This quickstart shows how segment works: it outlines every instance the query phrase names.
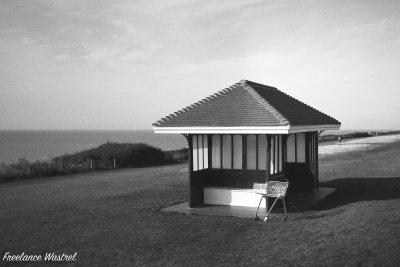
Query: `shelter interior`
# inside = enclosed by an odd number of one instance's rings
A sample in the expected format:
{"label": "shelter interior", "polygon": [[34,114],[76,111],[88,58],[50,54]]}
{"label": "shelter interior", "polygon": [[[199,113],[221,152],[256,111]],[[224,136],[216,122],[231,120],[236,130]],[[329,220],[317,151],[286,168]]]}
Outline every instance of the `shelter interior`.
{"label": "shelter interior", "polygon": [[270,180],[288,180],[290,184],[289,190],[295,192],[314,192],[318,187],[318,132],[303,132],[288,134],[190,134],[185,136],[188,140],[190,154],[189,161],[189,180],[190,186],[189,206],[201,206],[204,202],[204,189],[209,187],[220,188],[233,188],[248,189],[252,188],[254,183],[264,183]]}

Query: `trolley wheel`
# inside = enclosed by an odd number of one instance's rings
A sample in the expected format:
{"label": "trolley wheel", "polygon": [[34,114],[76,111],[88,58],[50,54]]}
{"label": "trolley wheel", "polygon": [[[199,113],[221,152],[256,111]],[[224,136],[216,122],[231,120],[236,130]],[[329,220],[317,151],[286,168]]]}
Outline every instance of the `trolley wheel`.
{"label": "trolley wheel", "polygon": [[259,221],[260,219],[257,215],[254,217],[254,221]]}
{"label": "trolley wheel", "polygon": [[287,217],[284,217],[284,221],[286,222],[287,221]]}

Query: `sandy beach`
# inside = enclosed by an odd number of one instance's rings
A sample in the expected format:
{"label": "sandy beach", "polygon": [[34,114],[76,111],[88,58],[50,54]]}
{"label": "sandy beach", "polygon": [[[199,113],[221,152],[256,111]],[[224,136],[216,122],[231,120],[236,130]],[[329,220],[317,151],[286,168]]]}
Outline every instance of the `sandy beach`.
{"label": "sandy beach", "polygon": [[322,157],[336,154],[340,154],[349,152],[358,151],[366,151],[374,149],[383,145],[400,141],[400,135],[399,134],[395,135],[390,135],[378,136],[362,138],[354,139],[347,141],[343,141],[340,143],[319,146],[319,156]]}

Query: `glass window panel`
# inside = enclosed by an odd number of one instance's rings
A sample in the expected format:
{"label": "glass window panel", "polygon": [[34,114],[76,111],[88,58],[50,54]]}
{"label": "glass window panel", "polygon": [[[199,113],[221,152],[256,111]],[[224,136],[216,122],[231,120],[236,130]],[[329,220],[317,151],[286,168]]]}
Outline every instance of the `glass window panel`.
{"label": "glass window panel", "polygon": [[308,153],[309,159],[309,161],[312,162],[312,134],[309,134],[309,141],[306,145],[308,146],[308,150],[309,154]]}
{"label": "glass window panel", "polygon": [[208,137],[207,135],[203,135],[203,149],[204,163],[203,161],[204,165],[204,169],[207,169],[208,167]]}
{"label": "glass window panel", "polygon": [[297,162],[304,163],[305,161],[305,134],[303,133],[297,133]]}
{"label": "glass window panel", "polygon": [[233,169],[242,169],[242,136],[240,135],[234,135],[233,138]]}
{"label": "glass window panel", "polygon": [[290,134],[287,139],[287,162],[295,162],[295,134]]}
{"label": "glass window panel", "polygon": [[283,152],[282,148],[283,144],[282,141],[282,137],[283,136],[279,135],[279,171],[280,173],[283,169],[282,170],[283,154],[282,152]]}
{"label": "glass window panel", "polygon": [[254,135],[247,135],[247,169],[251,170],[255,170],[256,168],[256,136]]}
{"label": "glass window panel", "polygon": [[312,162],[315,162],[315,156],[316,152],[315,145],[315,136],[316,136],[314,132],[312,135]]}
{"label": "glass window panel", "polygon": [[317,151],[318,147],[318,143],[317,141],[318,137],[316,133],[314,133],[313,143],[314,145],[313,144],[314,150],[313,149],[314,154],[313,156],[314,160],[312,161],[316,162],[318,158],[318,154]]}
{"label": "glass window panel", "polygon": [[197,171],[198,169],[198,153],[197,140],[197,136],[195,135],[194,134],[192,138],[193,154],[193,171]]}
{"label": "glass window panel", "polygon": [[219,135],[213,135],[212,138],[212,168],[221,168],[221,139]]}
{"label": "glass window panel", "polygon": [[198,159],[199,164],[198,168],[199,170],[204,169],[203,160],[203,140],[202,135],[198,135],[198,153],[199,161]]}
{"label": "glass window panel", "polygon": [[223,135],[223,140],[222,144],[223,154],[222,161],[223,159],[223,168],[226,169],[231,169],[232,167],[232,144],[231,135]]}
{"label": "glass window panel", "polygon": [[311,162],[314,162],[314,156],[315,152],[314,147],[314,133],[311,133]]}
{"label": "glass window panel", "polygon": [[314,133],[313,140],[313,162],[316,162],[318,158],[318,154],[317,151],[318,147],[318,143],[317,141],[318,137],[317,133]]}
{"label": "glass window panel", "polygon": [[267,139],[265,135],[259,135],[258,138],[258,170],[266,170],[266,163],[267,145]]}
{"label": "glass window panel", "polygon": [[279,142],[278,137],[279,139],[278,135],[275,135],[275,147],[274,145],[275,149],[274,164],[275,170],[274,168],[274,173],[277,173],[278,171],[278,164],[279,166],[278,157],[278,148]]}
{"label": "glass window panel", "polygon": [[275,136],[271,136],[271,145],[270,162],[270,174],[274,174],[275,166],[274,164],[275,160],[274,162],[275,154]]}

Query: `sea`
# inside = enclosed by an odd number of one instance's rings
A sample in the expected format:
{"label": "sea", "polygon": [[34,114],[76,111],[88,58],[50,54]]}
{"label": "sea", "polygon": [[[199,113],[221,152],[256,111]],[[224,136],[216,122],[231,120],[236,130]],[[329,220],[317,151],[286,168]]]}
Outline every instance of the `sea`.
{"label": "sea", "polygon": [[13,162],[21,158],[32,160],[46,160],[54,157],[79,151],[95,147],[107,142],[132,143],[146,143],[165,150],[172,150],[187,147],[187,142],[184,136],[177,134],[172,135],[168,134],[155,134],[150,130],[56,130],[2,130],[0,133],[0,162]]}
{"label": "sea", "polygon": [[[150,130],[0,130],[0,162],[13,162],[21,158],[24,158],[32,161],[37,160],[46,160],[61,155],[68,154],[98,146],[109,141],[113,142],[132,143],[143,142],[165,150],[172,150],[187,147],[187,142],[184,136],[177,134],[172,135],[166,134],[155,134]],[[341,130],[337,131],[327,131],[322,134],[342,134],[354,132],[357,130]]]}

